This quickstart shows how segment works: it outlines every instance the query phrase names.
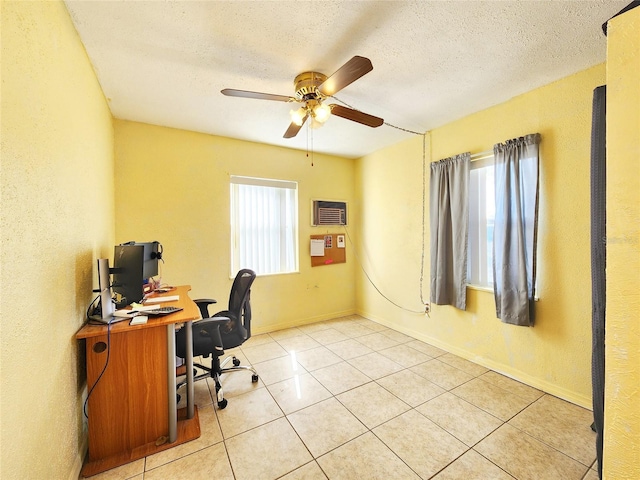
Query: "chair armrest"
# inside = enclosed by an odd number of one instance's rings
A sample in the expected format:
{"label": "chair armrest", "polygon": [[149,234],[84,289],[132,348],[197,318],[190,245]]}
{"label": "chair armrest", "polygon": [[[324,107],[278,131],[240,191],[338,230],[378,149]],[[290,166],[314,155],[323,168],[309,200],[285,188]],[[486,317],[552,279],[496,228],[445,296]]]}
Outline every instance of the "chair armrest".
{"label": "chair armrest", "polygon": [[198,321],[193,324],[195,326],[209,325],[213,325],[217,327],[223,326],[231,320],[229,317],[219,316],[214,316]]}
{"label": "chair armrest", "polygon": [[208,310],[209,305],[217,303],[218,302],[214,299],[197,299],[193,301],[195,302],[198,307],[201,313],[203,319],[204,318],[208,318],[211,316]]}
{"label": "chair armrest", "polygon": [[222,335],[224,336],[230,334],[242,339],[242,341],[247,340],[247,331],[241,320],[237,318],[235,313],[227,310],[221,311],[215,314],[215,316],[229,317],[231,319],[231,323],[225,327],[225,325],[220,325]]}
{"label": "chair armrest", "polygon": [[210,304],[217,303],[217,300],[213,299],[197,299],[193,301],[196,303],[205,303]]}
{"label": "chair armrest", "polygon": [[208,337],[212,342],[211,346],[213,347],[212,353],[215,351],[220,352],[216,355],[221,355],[224,351],[222,339],[220,333],[220,327],[224,325],[230,321],[230,318],[226,317],[212,317],[192,323],[193,334],[203,337]]}

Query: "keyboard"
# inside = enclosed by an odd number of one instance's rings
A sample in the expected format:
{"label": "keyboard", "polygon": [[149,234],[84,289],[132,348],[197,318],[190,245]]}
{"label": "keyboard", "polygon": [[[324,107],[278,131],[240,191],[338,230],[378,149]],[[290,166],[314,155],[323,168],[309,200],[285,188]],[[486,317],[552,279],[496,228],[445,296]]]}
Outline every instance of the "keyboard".
{"label": "keyboard", "polygon": [[183,310],[182,308],[176,307],[161,307],[157,309],[147,310],[143,311],[145,315],[166,315],[174,313]]}

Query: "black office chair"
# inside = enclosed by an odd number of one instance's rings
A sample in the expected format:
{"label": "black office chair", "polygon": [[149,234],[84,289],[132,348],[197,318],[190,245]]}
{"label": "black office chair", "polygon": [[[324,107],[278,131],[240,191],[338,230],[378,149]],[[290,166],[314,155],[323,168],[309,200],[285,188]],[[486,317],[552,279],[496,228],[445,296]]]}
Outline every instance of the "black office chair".
{"label": "black office chair", "polygon": [[[221,375],[236,371],[247,370],[252,372],[252,382],[258,382],[258,375],[253,367],[240,365],[240,361],[234,356],[227,357],[222,363],[219,358],[224,355],[224,350],[238,347],[251,337],[251,321],[250,288],[257,275],[252,270],[244,269],[239,271],[234,280],[230,293],[228,309],[210,316],[208,310],[209,306],[218,302],[212,299],[199,299],[194,301],[200,309],[203,319],[192,323],[193,339],[193,355],[207,358],[212,355],[212,364],[211,368],[194,362],[194,366],[205,372],[195,376],[194,381],[211,376],[215,383],[218,407],[222,409],[226,407],[228,401],[224,398],[221,386]],[[176,334],[176,355],[181,358],[186,358],[186,327],[182,327]],[[233,361],[233,367],[224,367],[229,361]],[[181,382],[178,387],[185,383]]]}

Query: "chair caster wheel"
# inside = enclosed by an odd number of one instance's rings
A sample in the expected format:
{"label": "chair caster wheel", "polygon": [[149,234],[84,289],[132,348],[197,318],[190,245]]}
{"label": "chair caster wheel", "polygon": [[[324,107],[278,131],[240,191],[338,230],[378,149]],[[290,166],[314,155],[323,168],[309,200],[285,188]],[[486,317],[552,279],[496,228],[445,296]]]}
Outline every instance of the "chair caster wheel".
{"label": "chair caster wheel", "polygon": [[218,408],[220,409],[224,409],[227,405],[227,399],[223,399],[223,400],[218,402]]}
{"label": "chair caster wheel", "polygon": [[252,375],[252,383],[254,383],[258,382],[259,377],[257,376],[259,375],[256,374]]}
{"label": "chair caster wheel", "polygon": [[237,367],[238,366],[239,366],[241,362],[240,361],[240,360],[235,357],[233,359],[233,365]]}

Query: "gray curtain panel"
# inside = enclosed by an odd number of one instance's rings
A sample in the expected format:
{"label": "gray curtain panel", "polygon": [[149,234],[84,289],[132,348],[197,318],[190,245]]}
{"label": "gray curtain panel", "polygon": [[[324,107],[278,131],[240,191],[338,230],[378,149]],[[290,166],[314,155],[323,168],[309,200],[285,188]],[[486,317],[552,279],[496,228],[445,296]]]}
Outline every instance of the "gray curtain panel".
{"label": "gray curtain panel", "polygon": [[534,320],[533,311],[535,291],[538,195],[539,187],[539,152],[540,134],[536,133],[494,145],[495,167],[495,199],[494,254],[493,258],[494,290],[497,317],[506,323],[524,326],[533,326]]}
{"label": "gray curtain panel", "polygon": [[470,164],[470,153],[465,153],[430,164],[430,236],[431,258],[431,279],[430,302],[439,305],[451,305],[462,310],[466,310],[467,255],[468,219],[469,215],[468,202],[468,191]]}

